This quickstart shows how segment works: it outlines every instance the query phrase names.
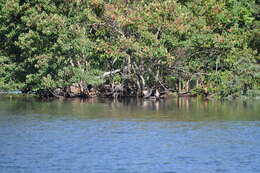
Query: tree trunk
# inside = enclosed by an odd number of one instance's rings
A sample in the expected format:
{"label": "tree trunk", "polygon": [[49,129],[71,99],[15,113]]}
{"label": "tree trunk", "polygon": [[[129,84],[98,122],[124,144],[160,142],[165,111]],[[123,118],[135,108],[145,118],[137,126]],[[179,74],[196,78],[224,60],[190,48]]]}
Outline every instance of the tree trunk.
{"label": "tree trunk", "polygon": [[186,83],[186,92],[189,92],[190,88],[190,81],[189,79]]}
{"label": "tree trunk", "polygon": [[127,65],[128,71],[128,75],[130,75],[131,71],[131,56],[129,55],[127,55]]}
{"label": "tree trunk", "polygon": [[182,91],[182,81],[179,80],[178,82],[179,84],[178,89],[180,94]]}

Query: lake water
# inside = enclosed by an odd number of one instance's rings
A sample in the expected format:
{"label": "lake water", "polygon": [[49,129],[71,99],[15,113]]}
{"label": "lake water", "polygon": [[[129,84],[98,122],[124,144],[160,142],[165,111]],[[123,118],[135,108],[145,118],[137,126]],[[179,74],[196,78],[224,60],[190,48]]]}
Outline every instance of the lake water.
{"label": "lake water", "polygon": [[115,101],[104,99],[98,99],[84,100],[76,99],[45,101],[29,98],[0,98],[0,173],[260,173],[260,101],[204,101],[186,98],[169,100],[158,102],[131,99]]}

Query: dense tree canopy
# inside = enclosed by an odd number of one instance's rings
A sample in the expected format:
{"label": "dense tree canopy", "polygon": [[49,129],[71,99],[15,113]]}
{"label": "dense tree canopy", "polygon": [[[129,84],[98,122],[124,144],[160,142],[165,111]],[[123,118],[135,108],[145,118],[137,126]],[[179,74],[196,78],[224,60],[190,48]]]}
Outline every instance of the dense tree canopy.
{"label": "dense tree canopy", "polygon": [[51,90],[68,86],[77,83],[85,86],[90,84],[96,86],[107,83],[119,83],[132,89],[137,93],[145,88],[156,88],[170,89],[180,92],[190,92],[196,94],[210,93],[222,97],[231,95],[252,94],[253,90],[259,89],[260,63],[259,55],[260,51],[260,2],[255,0],[145,0],[0,0],[0,89],[18,89],[28,92],[33,92],[46,89]]}

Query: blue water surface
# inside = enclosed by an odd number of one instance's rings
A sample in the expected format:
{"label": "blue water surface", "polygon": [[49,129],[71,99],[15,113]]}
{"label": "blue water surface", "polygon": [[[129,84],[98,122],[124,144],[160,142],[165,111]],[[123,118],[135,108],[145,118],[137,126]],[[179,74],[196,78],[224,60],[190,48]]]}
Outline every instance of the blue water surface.
{"label": "blue water surface", "polygon": [[[98,101],[90,103],[86,102],[61,101],[45,102],[34,100],[0,100],[0,173],[120,173],[260,173],[260,126],[258,106],[246,108],[240,108],[236,111],[222,110],[221,104],[216,111],[216,102],[203,111],[201,107],[194,109],[191,105],[204,103],[190,102],[189,107],[185,106],[177,109],[173,102],[167,103],[160,103],[159,109],[155,108],[154,103],[146,108],[141,108],[141,104],[123,104]],[[232,108],[232,104],[222,109]],[[217,115],[220,113],[226,113],[226,115]],[[241,114],[237,117],[234,113]],[[182,114],[183,119],[179,118]]]}

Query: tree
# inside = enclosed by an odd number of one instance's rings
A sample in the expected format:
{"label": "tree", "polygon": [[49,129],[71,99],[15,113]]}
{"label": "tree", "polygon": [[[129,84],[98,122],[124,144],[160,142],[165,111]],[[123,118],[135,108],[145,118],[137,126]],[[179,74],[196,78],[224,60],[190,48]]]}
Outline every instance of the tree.
{"label": "tree", "polygon": [[0,4],[0,63],[3,67],[0,71],[0,84],[2,89],[16,88],[25,91],[53,90],[57,88],[62,88],[75,84],[84,87],[89,84],[97,86],[105,82],[109,84],[116,82],[140,94],[144,88],[172,89],[181,93],[192,92],[196,94],[214,94],[224,97],[231,95],[247,94],[247,91],[259,86],[259,77],[258,73],[259,67],[259,15],[256,6],[258,2],[251,0],[238,1],[234,0],[198,0],[192,1],[162,0],[132,1],[118,0],[114,1],[98,0],[85,1],[81,0],[2,0]]}

